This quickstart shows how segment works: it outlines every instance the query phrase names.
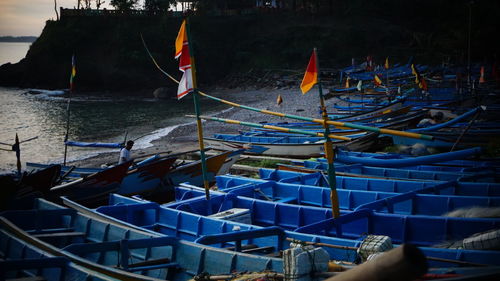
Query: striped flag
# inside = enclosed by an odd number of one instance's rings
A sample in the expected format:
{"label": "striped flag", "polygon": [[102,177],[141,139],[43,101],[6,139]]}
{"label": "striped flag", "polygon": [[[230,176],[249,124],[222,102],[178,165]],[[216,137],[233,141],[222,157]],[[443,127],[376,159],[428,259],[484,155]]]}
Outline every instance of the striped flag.
{"label": "striped flag", "polygon": [[177,98],[180,99],[188,94],[193,91],[194,87],[191,58],[189,50],[189,44],[186,27],[186,20],[183,21],[176,39],[175,46],[176,47],[175,58],[179,60],[179,70],[183,72],[183,75],[179,83],[177,94]]}
{"label": "striped flag", "polygon": [[76,62],[75,55],[73,55],[72,58],[72,65],[70,77],[70,91],[73,91],[74,87],[74,79],[76,75]]}
{"label": "striped flag", "polygon": [[315,49],[314,49],[309,62],[300,87],[303,94],[307,93],[318,81],[318,72],[316,60],[316,53]]}

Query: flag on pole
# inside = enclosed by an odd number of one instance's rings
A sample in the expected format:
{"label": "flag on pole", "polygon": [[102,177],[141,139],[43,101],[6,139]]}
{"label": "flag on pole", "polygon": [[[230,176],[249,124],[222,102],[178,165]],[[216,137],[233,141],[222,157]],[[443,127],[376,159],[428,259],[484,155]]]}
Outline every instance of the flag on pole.
{"label": "flag on pole", "polygon": [[360,91],[362,90],[362,80],[359,80],[358,84],[357,85],[357,90]]}
{"label": "flag on pole", "polygon": [[76,62],[75,55],[73,55],[72,58],[72,65],[70,77],[70,91],[73,91],[74,87],[74,79],[76,75]]}
{"label": "flag on pole", "polygon": [[385,64],[384,65],[385,69],[389,69],[389,62],[388,57],[386,57]]}
{"label": "flag on pole", "polygon": [[307,93],[318,81],[318,73],[316,59],[316,54],[314,49],[312,54],[305,73],[301,84],[300,87],[303,94]]}
{"label": "flag on pole", "polygon": [[428,89],[428,88],[427,84],[425,80],[420,74],[414,64],[411,64],[412,74],[416,75],[415,76],[415,82],[418,86],[419,88],[424,90],[427,91]]}
{"label": "flag on pole", "polygon": [[348,76],[346,80],[345,86],[346,90],[348,88],[350,88],[350,79]]}
{"label": "flag on pole", "polygon": [[280,94],[279,94],[276,101],[278,106],[282,104],[283,100]]}
{"label": "flag on pole", "polygon": [[186,20],[183,21],[176,39],[175,46],[176,47],[175,58],[179,60],[179,70],[183,72],[183,75],[179,83],[177,94],[178,100],[185,96],[189,93],[193,91],[194,88],[191,58],[189,50],[189,44],[186,27]]}
{"label": "flag on pole", "polygon": [[482,66],[480,70],[480,74],[479,83],[485,83],[484,75],[485,69],[484,71],[484,66]]}
{"label": "flag on pole", "polygon": [[378,86],[382,85],[382,81],[378,76],[376,73],[374,76],[374,82],[376,86]]}

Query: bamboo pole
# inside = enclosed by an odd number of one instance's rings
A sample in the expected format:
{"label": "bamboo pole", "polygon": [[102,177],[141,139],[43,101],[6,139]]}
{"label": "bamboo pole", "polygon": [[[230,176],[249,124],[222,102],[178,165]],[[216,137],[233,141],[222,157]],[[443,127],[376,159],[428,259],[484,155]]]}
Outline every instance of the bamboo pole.
{"label": "bamboo pole", "polygon": [[191,40],[190,27],[188,19],[186,19],[186,28],[189,51],[191,62],[191,66],[193,85],[193,98],[196,117],[197,129],[200,154],[201,161],[203,182],[205,190],[205,194],[206,200],[210,200],[210,194],[208,178],[207,171],[205,151],[203,139],[203,131],[202,124],[200,116],[199,96],[197,88],[196,71],[193,48],[192,49]]}
{"label": "bamboo pole", "polygon": [[334,152],[332,142],[329,136],[330,134],[329,125],[327,124],[328,120],[328,115],[324,100],[320,76],[320,71],[319,62],[317,54],[317,50],[318,49],[314,48],[314,53],[316,64],[317,72],[317,82],[319,93],[321,109],[323,120],[325,142],[324,145],[325,158],[327,159],[328,165],[328,178],[329,186],[331,191],[330,196],[332,212],[334,218],[338,218],[340,215],[338,196],[336,189],[336,180],[334,162]]}

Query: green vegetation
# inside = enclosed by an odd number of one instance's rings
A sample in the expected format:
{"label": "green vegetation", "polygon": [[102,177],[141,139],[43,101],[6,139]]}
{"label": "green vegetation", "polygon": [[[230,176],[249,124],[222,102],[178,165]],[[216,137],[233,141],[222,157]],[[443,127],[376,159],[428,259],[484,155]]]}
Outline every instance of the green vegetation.
{"label": "green vegetation", "polygon": [[270,168],[277,168],[278,166],[278,164],[290,164],[286,162],[288,161],[279,160],[265,159],[264,159],[256,161],[257,160],[242,160],[238,161],[238,164],[242,165],[253,166],[251,167]]}

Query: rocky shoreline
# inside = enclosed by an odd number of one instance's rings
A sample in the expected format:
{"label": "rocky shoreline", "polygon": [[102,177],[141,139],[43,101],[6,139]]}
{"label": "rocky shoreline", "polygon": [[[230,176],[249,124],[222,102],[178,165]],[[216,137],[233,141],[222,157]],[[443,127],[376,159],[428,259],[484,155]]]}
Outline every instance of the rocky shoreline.
{"label": "rocky shoreline", "polygon": [[[258,90],[238,89],[218,89],[213,92],[207,94],[236,103],[256,108],[303,116],[319,118],[319,95],[316,88],[304,95],[301,93],[299,88],[295,89],[283,89],[263,88]],[[194,120],[192,122],[179,126],[167,135],[159,139],[152,142],[153,146],[143,149],[132,149],[132,157],[136,158],[147,155],[168,151],[175,153],[183,152],[198,149],[197,130]],[[228,108],[212,116],[223,118],[256,123],[263,122],[297,122],[296,120],[283,118],[234,107],[228,107]],[[240,130],[249,130],[249,127],[240,126],[212,121],[203,121],[203,131],[204,137],[209,137],[216,133],[236,133]],[[113,164],[118,160],[119,154],[117,151],[112,153],[105,153],[89,158],[72,162],[69,164],[83,167],[95,167],[104,164]],[[330,111],[333,104],[339,101],[331,98],[325,102]],[[277,99],[280,94],[283,101],[280,106],[277,103]],[[201,103],[208,98],[202,97]]]}

